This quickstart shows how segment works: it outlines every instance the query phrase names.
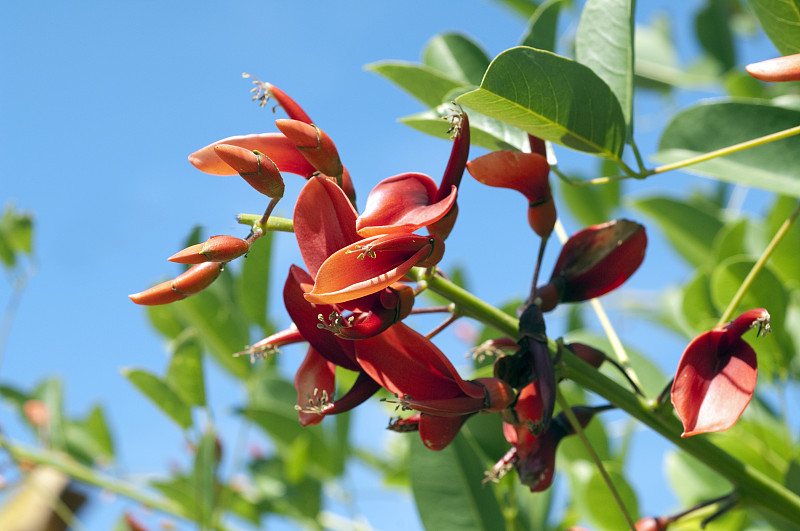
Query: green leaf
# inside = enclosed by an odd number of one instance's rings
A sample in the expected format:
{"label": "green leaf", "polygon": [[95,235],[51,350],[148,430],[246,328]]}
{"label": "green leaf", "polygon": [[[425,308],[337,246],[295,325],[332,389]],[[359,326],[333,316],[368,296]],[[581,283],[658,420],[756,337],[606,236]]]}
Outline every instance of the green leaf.
{"label": "green leaf", "polygon": [[711,297],[710,276],[706,271],[698,271],[696,275],[683,289],[682,305],[683,315],[685,322],[693,331],[697,333],[711,329],[716,325],[722,310],[718,309],[715,305]]}
{"label": "green leaf", "polygon": [[481,485],[485,470],[484,463],[471,445],[463,436],[459,434],[453,442],[442,451],[434,452],[426,448],[416,436],[411,443],[410,466],[409,470],[412,490],[421,519],[426,529],[441,531],[468,531],[472,530],[493,531],[505,529],[503,516],[490,484]]}
{"label": "green leaf", "polygon": [[712,205],[697,201],[692,204],[667,197],[652,197],[635,201],[633,205],[656,221],[669,241],[682,256],[693,265],[698,266],[708,263],[710,256],[709,251],[716,235],[723,225],[719,211]]}
{"label": "green leaf", "polygon": [[503,52],[492,61],[479,88],[457,98],[457,102],[536,136],[577,150],[600,154],[616,160],[620,158],[625,142],[625,121],[620,105],[608,85],[586,66],[553,53],[526,47],[516,47]]}
{"label": "green leaf", "polygon": [[595,186],[573,186],[563,181],[559,181],[560,196],[566,204],[570,212],[582,225],[587,226],[605,222],[613,218],[613,214],[619,204],[620,198],[620,181],[615,181]]}
{"label": "green leaf", "polygon": [[210,430],[203,435],[197,447],[193,469],[193,478],[195,490],[195,505],[192,514],[196,516],[201,529],[210,529],[214,520],[217,502],[216,497],[217,468],[216,447],[216,435]]}
{"label": "green leaf", "polygon": [[231,284],[231,278],[225,278],[225,272],[216,282],[202,292],[172,304],[179,319],[193,326],[203,344],[222,367],[235,376],[245,378],[252,370],[248,359],[232,357],[234,353],[242,350],[249,342],[249,331],[246,320],[240,309],[231,298],[232,290],[226,289],[225,283]]}
{"label": "green leaf", "polygon": [[521,16],[527,19],[531,17],[538,7],[538,3],[532,0],[495,0],[496,2],[504,5],[511,9]]}
{"label": "green leaf", "polygon": [[43,402],[47,409],[49,416],[48,426],[49,444],[53,449],[60,450],[66,449],[66,431],[63,404],[63,385],[61,380],[57,378],[50,378],[41,382],[34,391],[32,397]]}
{"label": "green leaf", "polygon": [[[629,528],[621,509],[609,489],[602,476],[595,466],[586,462],[577,462],[571,467],[570,474],[573,485],[573,495],[576,503],[582,508],[578,511],[592,522],[594,528],[601,530],[616,531]],[[615,463],[607,463],[603,465],[617,490],[624,506],[634,522],[638,519],[638,503],[635,493]]]}
{"label": "green leaf", "polygon": [[695,19],[695,29],[698,40],[703,48],[720,66],[721,72],[726,72],[734,67],[736,63],[736,58],[733,34],[730,22],[732,13],[729,7],[731,3],[727,0],[706,0],[705,5],[698,12]]}
{"label": "green leaf", "polygon": [[452,79],[460,81],[464,85],[479,85],[486,69],[489,65],[490,60],[485,51],[477,44],[466,36],[455,33],[445,33],[434,36],[427,44],[423,52],[423,63],[433,69]]}
{"label": "green leaf", "polygon": [[273,239],[273,232],[267,232],[264,236],[253,242],[243,260],[241,272],[236,278],[237,298],[245,315],[254,323],[260,326],[265,334],[269,332],[268,328],[267,313],[268,290],[271,270],[271,259]]}
{"label": "green leaf", "polygon": [[[490,150],[500,150],[504,149],[521,150],[527,149],[529,145],[527,135],[521,130],[476,112],[469,112],[470,130],[470,142],[472,146],[484,147]],[[448,104],[442,104],[433,109],[401,118],[399,121],[413,128],[430,135],[445,139],[449,138],[448,127],[443,118],[452,113],[452,106]]]}
{"label": "green leaf", "polygon": [[665,456],[665,467],[666,475],[675,493],[686,507],[727,494],[730,490],[730,484],[721,476],[699,460],[683,452],[670,451]]}
{"label": "green leaf", "polygon": [[16,211],[14,204],[8,203],[4,209],[0,221],[0,260],[8,267],[13,267],[16,262],[16,253],[31,254],[32,250],[33,218],[30,213]]}
{"label": "green leaf", "polygon": [[575,39],[576,60],[592,69],[610,88],[615,95],[621,107],[628,129],[632,132],[633,106],[634,33],[633,25],[635,8],[635,0],[587,0],[583,8]]}
{"label": "green leaf", "polygon": [[555,52],[556,36],[559,16],[562,8],[567,0],[548,0],[540,5],[539,7],[530,18],[528,24],[526,31],[521,40],[520,45],[547,51]]}
{"label": "green leaf", "polygon": [[194,333],[176,340],[166,376],[166,382],[183,400],[188,406],[205,406],[206,402],[202,358],[202,349]]}
{"label": "green leaf", "polygon": [[[770,264],[778,275],[787,286],[794,288],[800,287],[800,262],[797,258],[797,251],[800,247],[800,225],[796,221],[791,226],[781,242],[777,247],[770,258]],[[766,231],[762,249],[788,218],[798,205],[798,199],[780,195],[768,209],[766,220]]]}
{"label": "green leaf", "polygon": [[179,317],[175,305],[171,304],[163,305],[146,306],[147,315],[152,326],[162,335],[168,339],[174,339],[186,329],[187,325]]}
{"label": "green leaf", "polygon": [[[768,104],[724,100],[696,105],[676,115],[663,132],[655,159],[663,163],[674,162],[788,129],[800,125],[800,111]],[[767,190],[800,198],[800,181],[797,177],[797,169],[800,165],[800,137],[794,136],[686,167],[682,170],[703,175],[719,180]]]}
{"label": "green leaf", "polygon": [[800,33],[797,28],[800,24],[800,0],[747,0],[750,6],[767,35],[782,55],[787,55],[800,53]]}
{"label": "green leaf", "polygon": [[366,65],[365,68],[386,78],[394,83],[428,107],[435,107],[445,101],[446,95],[464,84],[459,81],[451,78],[427,66],[404,62],[394,61],[384,61]]}
{"label": "green leaf", "polygon": [[102,407],[96,404],[91,410],[89,414],[83,422],[85,428],[92,438],[100,455],[109,459],[113,459],[115,452],[113,438],[109,429]]}
{"label": "green leaf", "polygon": [[144,370],[136,369],[122,369],[122,374],[163,412],[185,430],[189,428],[192,424],[191,409],[176,392],[157,376]]}

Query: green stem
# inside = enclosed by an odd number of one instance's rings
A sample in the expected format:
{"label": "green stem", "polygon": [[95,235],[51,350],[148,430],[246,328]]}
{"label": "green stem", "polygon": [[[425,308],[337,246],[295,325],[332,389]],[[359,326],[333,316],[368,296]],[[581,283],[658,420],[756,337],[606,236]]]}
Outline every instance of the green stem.
{"label": "green stem", "polygon": [[720,318],[718,324],[720,326],[729,322],[733,317],[733,315],[758,274],[763,268],[779,244],[785,236],[794,221],[800,213],[800,201],[794,210],[777,231],[738,289]]}
{"label": "green stem", "polygon": [[166,498],[153,496],[126,482],[99,473],[92,468],[79,463],[63,455],[50,451],[44,451],[31,448],[9,441],[0,434],[0,446],[9,452],[15,461],[28,461],[43,465],[47,465],[59,470],[77,481],[98,487],[118,494],[161,512],[189,520],[194,521],[195,517],[178,504]]}
{"label": "green stem", "polygon": [[[783,518],[790,522],[800,522],[800,497],[751,466],[738,460],[702,436],[681,438],[682,426],[672,414],[663,415],[651,408],[634,394],[570,353],[567,349],[563,349],[559,366],[560,374],[602,397],[663,436],[677,447],[703,462],[733,484],[742,501]],[[425,280],[427,288],[455,303],[466,314],[514,339],[518,336],[519,321],[439,276],[425,278],[424,270],[417,270],[413,272],[418,280]],[[551,341],[551,351],[555,354],[556,344]]]}
{"label": "green stem", "polygon": [[602,462],[592,446],[586,435],[580,422],[577,418],[561,392],[560,388],[556,387],[556,401],[585,447],[591,459],[600,473],[609,490],[623,515],[631,531],[635,528],[635,523],[624,504],[620,495],[607,472]]}
{"label": "green stem", "polygon": [[259,224],[262,218],[262,215],[249,214],[238,214],[236,218],[238,223],[251,226],[252,227],[258,227],[265,231],[293,232],[293,224],[292,220],[273,216],[268,219],[266,225]]}
{"label": "green stem", "polygon": [[650,171],[644,176],[662,173],[706,161],[718,157],[730,154],[778,140],[800,134],[800,126],[796,126],[791,128],[744,142],[722,148],[680,161],[659,166]]}

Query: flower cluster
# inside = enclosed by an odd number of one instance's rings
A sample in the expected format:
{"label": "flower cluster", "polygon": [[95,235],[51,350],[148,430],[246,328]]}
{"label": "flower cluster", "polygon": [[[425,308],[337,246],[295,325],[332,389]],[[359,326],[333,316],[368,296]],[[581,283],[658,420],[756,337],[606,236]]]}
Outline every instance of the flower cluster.
{"label": "flower cluster", "polygon": [[[296,200],[291,223],[304,264],[290,266],[283,288],[283,300],[293,327],[259,341],[240,353],[259,359],[290,343],[308,343],[308,351],[294,378],[300,424],[317,424],[326,416],[351,410],[383,388],[401,408],[412,412],[390,423],[392,431],[417,431],[426,447],[438,451],[448,446],[470,415],[499,412],[504,422],[503,432],[511,448],[488,475],[493,480],[515,467],[522,482],[535,492],[547,488],[552,481],[556,448],[560,440],[588,423],[597,411],[609,408],[578,406],[569,414],[555,411],[556,376],[552,350],[547,337],[543,314],[563,303],[582,301],[608,293],[626,281],[642,263],[647,243],[644,226],[624,218],[586,228],[566,240],[548,281],[537,287],[540,253],[529,298],[519,310],[519,336],[492,339],[494,349],[503,351],[494,362],[494,376],[465,380],[434,342],[405,323],[424,284],[413,285],[414,278],[433,278],[458,214],[457,193],[465,169],[482,184],[519,190],[528,202],[527,221],[544,246],[556,224],[556,210],[549,183],[550,168],[540,139],[530,137],[531,152],[497,151],[468,161],[470,133],[468,116],[459,109],[450,117],[454,139],[448,164],[439,183],[423,173],[405,173],[384,179],[369,193],[364,210],[357,212],[353,182],[334,143],[289,96],[271,84],[256,81],[256,99],[273,98],[290,117],[275,121],[280,132],[229,137],[210,144],[188,157],[200,171],[220,175],[238,174],[256,190],[270,198],[268,206],[247,237],[216,236],[173,255],[169,260],[193,266],[176,278],[129,297],[135,304],[168,304],[203,290],[220,275],[226,263],[239,257],[267,230],[272,210],[284,194],[283,173],[294,173],[308,179]],[[753,314],[695,340],[684,356],[673,389],[673,400],[687,427],[687,434],[719,429],[734,413],[717,414],[706,412],[732,393],[720,378],[749,379],[729,409],[741,410],[755,377],[752,350],[739,337],[746,327],[767,317]],[[586,345],[570,345],[570,352],[597,368],[607,357]],[[337,367],[358,373],[353,386],[339,396],[335,379]],[[715,351],[710,361],[699,354]]]}

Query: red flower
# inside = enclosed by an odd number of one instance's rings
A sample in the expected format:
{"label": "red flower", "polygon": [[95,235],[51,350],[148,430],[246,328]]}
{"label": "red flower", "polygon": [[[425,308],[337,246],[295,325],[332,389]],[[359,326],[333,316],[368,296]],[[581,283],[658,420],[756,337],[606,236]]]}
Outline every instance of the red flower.
{"label": "red flower", "polygon": [[680,360],[671,391],[671,400],[684,426],[683,438],[700,433],[723,431],[734,425],[753,396],[757,377],[756,355],[751,346],[740,337],[751,328],[759,328],[759,333],[769,331],[769,313],[764,309],[755,309],[744,313],[725,326],[719,326],[696,337],[687,347]]}
{"label": "red flower", "polygon": [[588,227],[574,234],[564,245],[556,263],[549,283],[537,289],[537,295],[543,299],[542,306],[543,311],[551,310],[559,302],[578,302],[601,296],[620,286],[636,271],[643,261],[647,243],[647,239],[644,227],[638,223],[624,219],[620,219]]}

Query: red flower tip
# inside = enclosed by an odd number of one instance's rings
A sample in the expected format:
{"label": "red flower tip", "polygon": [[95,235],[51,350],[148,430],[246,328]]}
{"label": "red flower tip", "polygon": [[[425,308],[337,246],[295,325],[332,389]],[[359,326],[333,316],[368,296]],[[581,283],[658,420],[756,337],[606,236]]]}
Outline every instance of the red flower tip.
{"label": "red flower tip", "polygon": [[289,139],[280,133],[265,133],[228,137],[213,143],[191,154],[188,159],[196,168],[206,173],[217,175],[233,175],[239,172],[221,159],[214,147],[222,144],[239,147],[252,152],[257,151],[267,156],[281,171],[296,174],[308,178],[317,171],[303,156]]}
{"label": "red flower tip", "polygon": [[351,340],[364,339],[375,336],[383,332],[390,326],[400,321],[409,315],[413,307],[415,299],[413,288],[398,282],[386,288],[377,294],[369,311],[363,312],[355,312],[350,318],[346,319],[346,326],[338,327],[333,331],[338,337]]}
{"label": "red flower tip", "polygon": [[446,417],[423,414],[421,414],[419,424],[420,437],[424,445],[429,449],[436,451],[442,450],[452,442],[465,422],[468,417],[466,415],[450,417]]}
{"label": "red flower tip", "polygon": [[259,100],[262,107],[266,105],[267,101],[271,98],[277,102],[292,119],[299,120],[306,123],[312,123],[311,119],[300,106],[295,101],[279,88],[267,82],[263,82],[247,73],[243,73],[243,78],[252,78],[256,87],[251,89],[251,93],[255,93],[253,100]]}
{"label": "red flower tip", "polygon": [[546,157],[538,153],[526,153],[508,150],[493,152],[468,162],[467,169],[475,179],[486,185],[517,190],[525,196],[529,203],[528,218],[531,228],[541,237],[547,237],[552,232],[556,219],[556,212],[551,193],[549,182],[549,166]]}
{"label": "red flower tip", "polygon": [[166,281],[140,293],[129,295],[129,297],[134,303],[142,305],[159,305],[171,303],[201,291],[207,287],[218,277],[222,270],[222,264],[211,262],[207,262],[192,267],[171,281]]}
{"label": "red flower tip", "polygon": [[213,147],[216,155],[233,169],[255,189],[261,193],[271,198],[279,198],[283,197],[285,185],[278,166],[269,157],[258,151],[251,151],[247,149],[227,144],[220,144]]}
{"label": "red flower tip", "polygon": [[376,235],[399,232],[413,232],[418,229],[429,225],[443,218],[454,207],[456,199],[456,189],[453,185],[440,201],[435,201],[437,190],[435,182],[427,175],[416,173],[405,173],[385,179],[376,185],[370,193],[363,213],[357,218],[356,227],[359,235],[365,238]]}
{"label": "red flower tip", "polygon": [[600,367],[607,358],[605,353],[591,346],[580,343],[571,343],[565,346],[570,350],[580,359],[596,369]]}
{"label": "red flower tip", "polygon": [[276,120],[276,125],[283,134],[292,141],[309,163],[324,175],[340,178],[343,173],[343,167],[337,150],[333,142],[327,134],[315,125],[296,120],[286,119]]}
{"label": "red flower tip", "polygon": [[771,59],[756,63],[750,64],[745,67],[746,71],[753,77],[762,81],[775,82],[796,81],[800,80],[800,53]]}
{"label": "red flower tip", "polygon": [[472,380],[473,382],[481,384],[485,389],[485,411],[490,412],[499,412],[510,406],[516,399],[516,395],[510,385],[498,378],[490,377],[483,377]]}
{"label": "red flower tip", "polygon": [[698,336],[689,344],[681,357],[671,391],[671,400],[684,427],[683,437],[729,429],[736,423],[754,394],[757,377],[757,367],[756,354],[750,345],[740,337],[752,327],[764,332],[769,331],[769,314],[763,308],[746,312],[724,327],[717,327]]}
{"label": "red flower tip", "polygon": [[622,284],[636,271],[643,261],[647,243],[647,239],[644,227],[638,223],[624,219],[620,219],[589,227],[573,235],[564,245],[555,266],[550,281],[560,292],[560,302],[575,302],[587,300],[608,293]]}
{"label": "red flower tip", "polygon": [[211,236],[205,243],[193,245],[171,256],[168,260],[173,262],[187,264],[197,264],[205,262],[227,262],[239,257],[247,252],[249,248],[249,243],[245,240],[236,237],[225,235]]}

